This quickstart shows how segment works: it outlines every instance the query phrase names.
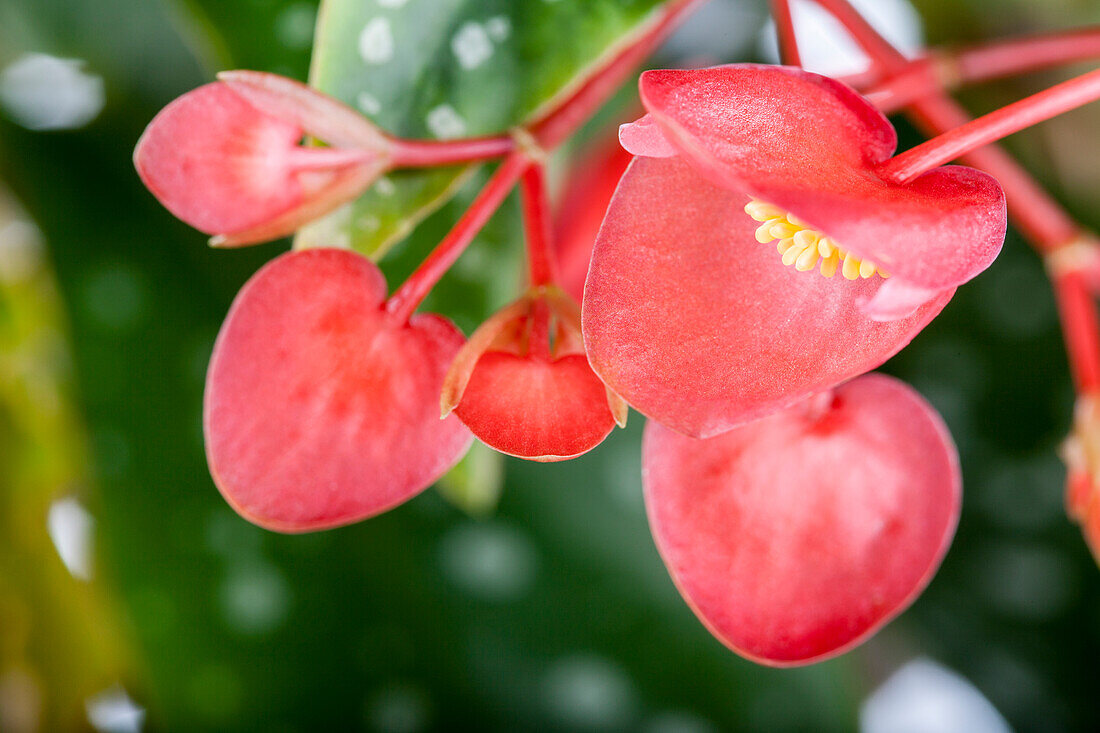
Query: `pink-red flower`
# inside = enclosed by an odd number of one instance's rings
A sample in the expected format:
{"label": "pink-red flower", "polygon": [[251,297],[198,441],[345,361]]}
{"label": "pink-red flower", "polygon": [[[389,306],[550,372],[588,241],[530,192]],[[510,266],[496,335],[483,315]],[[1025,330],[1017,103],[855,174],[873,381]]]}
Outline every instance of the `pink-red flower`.
{"label": "pink-red flower", "polygon": [[883,375],[868,375],[773,415],[706,441],[690,438],[649,421],[643,443],[643,473],[647,511],[657,546],[679,591],[707,628],[735,652],[761,663],[782,666],[815,662],[843,652],[867,638],[913,601],[933,576],[953,536],[960,508],[961,480],[956,450],[940,417],[910,387]]}
{"label": "pink-red flower", "polygon": [[538,461],[556,461],[575,457],[597,446],[617,424],[625,424],[627,408],[624,402],[606,388],[589,366],[581,341],[579,309],[569,296],[552,286],[528,294],[487,320],[472,336],[452,364],[442,390],[441,405],[444,416],[453,410],[478,438],[491,447],[506,454]]}
{"label": "pink-red flower", "polygon": [[[389,167],[392,142],[360,114],[312,88],[280,76],[257,72],[237,71],[220,74],[220,81],[197,88],[172,102],[154,118],[140,140],[134,154],[135,165],[148,189],[178,218],[215,237],[215,245],[236,246],[282,237],[359,195]],[[306,135],[322,140],[332,148],[302,145]]]}
{"label": "pink-red flower", "polygon": [[999,251],[1007,225],[1001,187],[987,174],[959,166],[940,167],[901,184],[879,173],[897,145],[894,129],[868,102],[840,82],[792,68],[738,65],[691,71],[648,71],[639,86],[648,115],[621,131],[623,144],[638,156],[620,183],[597,241],[585,291],[583,328],[591,364],[608,386],[649,417],[691,436],[715,435],[872,369],[908,343],[946,304],[956,287],[987,267]]}
{"label": "pink-red flower", "polygon": [[208,462],[216,485],[238,513],[261,526],[283,532],[312,531],[366,519],[406,501],[430,485],[461,458],[473,438],[455,416],[440,420],[438,401],[445,373],[465,339],[447,319],[431,314],[415,315],[408,321],[393,316],[385,307],[386,283],[378,268],[364,257],[346,250],[317,249],[283,254],[259,270],[238,295],[219,334],[207,375],[204,422]]}

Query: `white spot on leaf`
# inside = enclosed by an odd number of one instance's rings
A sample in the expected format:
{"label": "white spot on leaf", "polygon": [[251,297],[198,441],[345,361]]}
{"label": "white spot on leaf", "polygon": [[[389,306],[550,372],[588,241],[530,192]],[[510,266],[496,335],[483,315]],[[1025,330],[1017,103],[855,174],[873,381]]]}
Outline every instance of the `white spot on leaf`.
{"label": "white spot on leaf", "polygon": [[452,139],[462,137],[466,131],[466,123],[453,107],[447,104],[442,104],[429,111],[426,118],[426,124],[431,134],[440,139]]}
{"label": "white spot on leaf", "polygon": [[493,48],[486,29],[476,22],[467,22],[460,27],[451,41],[451,48],[460,65],[464,69],[472,69],[479,66],[489,59],[493,52]]}
{"label": "white spot on leaf", "polygon": [[377,0],[379,6],[385,8],[400,8],[406,4],[407,0]]}
{"label": "white spot on leaf", "polygon": [[383,176],[376,181],[375,185],[375,189],[379,195],[388,197],[394,195],[396,192],[396,186],[390,178]]}
{"label": "white spot on leaf", "polygon": [[360,110],[365,114],[372,116],[378,114],[381,110],[382,106],[380,101],[376,97],[369,93],[364,91],[359,93],[357,97],[357,104]]}
{"label": "white spot on leaf", "polygon": [[504,41],[510,36],[511,30],[511,19],[502,15],[493,17],[487,20],[485,24],[486,31],[491,39],[495,42],[499,43]]}
{"label": "white spot on leaf", "polygon": [[385,63],[391,60],[394,54],[394,41],[390,24],[386,18],[376,17],[367,22],[359,36],[358,45],[360,56],[366,63],[375,65]]}

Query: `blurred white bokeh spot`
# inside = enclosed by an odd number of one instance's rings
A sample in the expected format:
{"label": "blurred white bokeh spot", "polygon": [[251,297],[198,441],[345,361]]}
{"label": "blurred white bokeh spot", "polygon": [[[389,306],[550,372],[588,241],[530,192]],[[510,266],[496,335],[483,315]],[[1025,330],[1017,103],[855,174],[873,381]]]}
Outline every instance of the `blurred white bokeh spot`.
{"label": "blurred white bokeh spot", "polygon": [[589,731],[630,729],[630,723],[636,718],[638,705],[637,693],[625,670],[610,660],[595,655],[585,654],[561,658],[549,668],[543,683],[544,700],[549,716],[563,729]]}
{"label": "blurred white bokeh spot", "polygon": [[291,602],[290,588],[282,573],[276,566],[266,563],[253,561],[231,570],[220,588],[220,601],[227,624],[236,632],[246,635],[260,635],[272,632],[283,624],[287,617]]}
{"label": "blurred white bokeh spot", "polygon": [[1011,733],[1011,728],[992,704],[964,677],[928,659],[912,660],[898,670],[863,702],[860,712],[861,733]]}
{"label": "blurred white bokeh spot", "polygon": [[678,57],[689,65],[720,63],[735,58],[751,45],[760,20],[760,10],[756,3],[751,3],[744,0],[710,0],[689,15],[664,44],[662,52]]}
{"label": "blurred white bokeh spot", "polygon": [[681,711],[665,711],[656,714],[647,719],[642,728],[643,733],[718,733],[718,727],[711,722],[692,713]]}
{"label": "blurred white bokeh spot", "polygon": [[[861,72],[868,68],[869,60],[834,17],[811,0],[793,0],[791,4],[794,24],[803,66],[808,70],[830,76],[838,76]],[[914,55],[921,49],[923,42],[922,24],[919,15],[908,0],[851,0],[852,4],[878,32],[907,55]],[[779,63],[779,57],[774,22],[769,20],[763,29],[760,39],[760,52],[770,63]]]}
{"label": "blurred white bokeh spot", "polygon": [[369,729],[383,733],[416,733],[426,728],[431,721],[432,709],[431,699],[427,691],[417,684],[408,682],[395,682],[375,691],[369,696],[366,707],[366,716]]}
{"label": "blurred white bokeh spot", "polygon": [[105,103],[104,79],[84,70],[84,61],[77,59],[64,59],[40,53],[29,53],[19,57],[0,72],[0,104],[16,123],[31,130],[50,130],[73,129],[86,125],[98,116]]}
{"label": "blurred white bokeh spot", "polygon": [[497,524],[470,522],[453,527],[442,539],[438,550],[443,573],[447,580],[463,591],[485,600],[501,602],[514,600],[525,594],[533,584],[537,572],[538,560],[536,549],[526,534],[515,528]]}
{"label": "blurred white bokeh spot", "polygon": [[105,733],[137,733],[142,730],[145,716],[145,710],[136,704],[122,687],[116,685],[87,699],[85,703],[86,714],[89,722],[96,730]]}
{"label": "blurred white bokeh spot", "polygon": [[20,219],[12,219],[5,224],[0,222],[0,284],[13,285],[27,280],[37,273],[42,263],[44,251],[40,230],[31,222]]}
{"label": "blurred white bokeh spot", "polygon": [[48,511],[47,522],[48,533],[63,563],[74,577],[87,581],[92,577],[93,564],[92,559],[92,544],[94,532],[94,517],[73,496],[53,501]]}

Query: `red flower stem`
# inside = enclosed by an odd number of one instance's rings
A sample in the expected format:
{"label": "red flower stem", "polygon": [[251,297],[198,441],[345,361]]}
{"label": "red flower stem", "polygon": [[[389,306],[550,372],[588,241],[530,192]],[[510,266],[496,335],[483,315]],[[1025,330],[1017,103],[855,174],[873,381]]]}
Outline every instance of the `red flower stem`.
{"label": "red flower stem", "polygon": [[1058,274],[1051,274],[1070,366],[1078,394],[1100,393],[1100,324],[1092,294],[1080,271],[1070,271]]}
{"label": "red flower stem", "polygon": [[[1010,215],[1040,254],[1048,255],[1076,242],[1081,235],[1080,229],[1062,207],[1035,183],[1024,169],[998,147],[994,145],[972,151],[967,156],[968,161],[994,175],[1005,190]],[[1051,276],[1071,370],[1079,393],[1096,393],[1100,388],[1100,326],[1091,292],[1081,272],[1067,269]],[[877,66],[889,73],[895,73],[906,63],[887,41],[877,34],[845,0],[818,0],[820,4],[835,15],[845,26]],[[940,91],[913,104],[909,115],[930,134],[942,133],[965,123],[968,117],[964,109]]]}
{"label": "red flower stem", "polygon": [[545,149],[555,148],[588,120],[689,13],[702,4],[706,0],[672,0],[662,8],[650,27],[631,39],[583,83],[579,88],[553,109],[530,125],[529,129],[539,146]]}
{"label": "red flower stem", "polygon": [[[962,158],[963,162],[990,173],[999,181],[1005,193],[1009,211],[1014,223],[1040,253],[1049,253],[1076,239],[1080,234],[1080,228],[1063,208],[1009,155],[996,144],[973,150]],[[964,109],[951,99],[941,95],[925,97],[909,110],[908,114],[925,134],[932,136],[961,126],[971,119]]]}
{"label": "red flower stem", "polygon": [[504,156],[512,152],[516,147],[515,139],[510,135],[496,137],[463,139],[447,141],[437,141],[394,139],[391,157],[394,167],[403,168],[432,167],[458,163],[488,160]]}
{"label": "red flower stem", "polygon": [[529,318],[529,324],[527,351],[527,355],[546,362],[552,361],[552,355],[550,347],[550,310],[545,298],[535,298],[532,302],[532,309]]}
{"label": "red flower stem", "polygon": [[331,170],[369,162],[377,157],[377,153],[368,150],[349,148],[310,147],[298,147],[289,153],[289,166],[298,171],[315,170]]}
{"label": "red flower stem", "polygon": [[506,157],[467,210],[440,243],[389,299],[386,306],[388,313],[401,322],[406,322],[430,291],[457,259],[502,203],[531,163],[526,153],[517,151]]}
{"label": "red flower stem", "polygon": [[787,65],[801,67],[802,65],[797,39],[790,8],[789,0],[770,0],[771,12],[775,23],[778,45],[782,62]]}
{"label": "red flower stem", "polygon": [[546,186],[544,165],[536,164],[530,166],[524,173],[520,183],[527,246],[530,287],[535,288],[556,282],[556,264],[552,244],[549,200]]}
{"label": "red flower stem", "polygon": [[876,31],[856,9],[846,0],[817,0],[818,4],[836,18],[881,71],[888,74],[898,72],[908,64],[906,57]]}
{"label": "red flower stem", "polygon": [[954,50],[934,51],[908,63],[908,67],[885,80],[874,75],[858,75],[843,80],[850,85],[868,90],[863,93],[885,112],[894,111],[936,91],[1077,62],[1100,59],[1100,27],[1071,30],[1013,38]]}
{"label": "red flower stem", "polygon": [[933,168],[948,162],[974,149],[1093,101],[1100,98],[1100,70],[1095,70],[1025,98],[967,123],[894,157],[879,169],[879,174],[898,183],[904,183]]}

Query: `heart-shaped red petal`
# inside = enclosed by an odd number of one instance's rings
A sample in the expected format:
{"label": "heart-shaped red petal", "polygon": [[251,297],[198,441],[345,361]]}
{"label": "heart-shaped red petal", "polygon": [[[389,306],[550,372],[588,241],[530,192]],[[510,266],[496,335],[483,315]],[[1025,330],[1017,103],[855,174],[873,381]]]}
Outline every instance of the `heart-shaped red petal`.
{"label": "heart-shaped red petal", "polygon": [[605,386],[594,373],[583,355],[573,354],[551,360],[491,351],[480,356],[455,412],[477,437],[496,450],[522,458],[545,461],[565,460],[587,452],[603,441],[615,425]]}
{"label": "heart-shaped red petal", "polygon": [[650,421],[643,441],[643,471],[647,509],[656,544],[679,590],[708,629],[735,652],[761,663],[784,666],[816,662],[841,653],[863,641],[909,605],[931,579],[953,537],[961,502],[961,482],[956,451],[942,419],[913,389],[887,376],[868,375],[798,406],[708,440],[690,439]]}
{"label": "heart-shaped red petal", "polygon": [[709,183],[681,158],[657,159],[636,159],[621,181],[598,238],[583,300],[584,341],[593,368],[608,386],[639,411],[669,427],[700,438],[714,435],[793,403],[874,368],[907,344],[944,306],[954,291],[947,291],[906,318],[881,323],[868,318],[860,308],[887,281],[880,278],[853,281],[785,267],[774,244],[760,244],[753,235],[757,224],[742,210],[749,197]]}
{"label": "heart-shaped red petal", "polygon": [[204,418],[208,460],[214,480],[229,503],[245,518],[271,530],[297,532],[340,526],[378,514],[416,495],[455,464],[468,447],[473,436],[455,417],[439,420],[438,401],[444,375],[464,339],[451,323],[435,315],[417,315],[407,324],[397,323],[384,312],[385,281],[376,266],[363,257],[345,250],[317,249],[285,254],[266,265],[241,289],[220,332],[207,377]]}

